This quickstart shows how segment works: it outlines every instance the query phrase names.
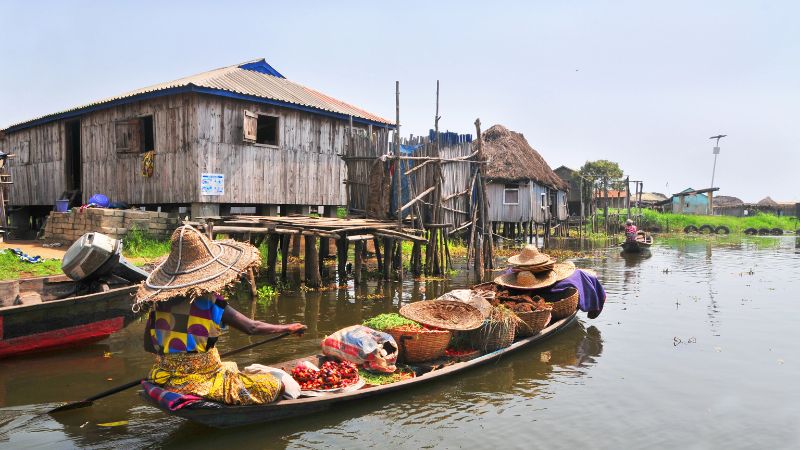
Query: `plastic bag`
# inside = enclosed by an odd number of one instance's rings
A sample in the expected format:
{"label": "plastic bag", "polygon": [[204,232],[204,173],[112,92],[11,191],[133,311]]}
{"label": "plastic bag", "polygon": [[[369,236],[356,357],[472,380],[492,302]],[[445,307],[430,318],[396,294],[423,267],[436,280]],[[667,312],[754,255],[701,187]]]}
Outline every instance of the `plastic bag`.
{"label": "plastic bag", "polygon": [[322,352],[327,356],[361,365],[367,370],[385,373],[393,373],[396,369],[395,365],[398,355],[398,347],[391,335],[360,325],[354,325],[338,331],[325,338],[322,342]]}

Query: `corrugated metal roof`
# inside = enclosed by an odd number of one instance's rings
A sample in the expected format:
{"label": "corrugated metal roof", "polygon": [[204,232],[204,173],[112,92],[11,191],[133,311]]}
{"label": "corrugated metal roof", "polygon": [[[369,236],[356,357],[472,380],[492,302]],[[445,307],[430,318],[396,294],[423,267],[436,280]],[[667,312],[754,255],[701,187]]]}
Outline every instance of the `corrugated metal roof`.
{"label": "corrugated metal roof", "polygon": [[287,108],[294,105],[335,114],[353,117],[380,124],[393,125],[390,121],[352,105],[295,82],[288,80],[261,59],[221,68],[139,89],[72,108],[11,125],[5,130],[20,129],[59,119],[66,115],[70,115],[119,101],[182,88],[204,88],[203,92],[214,94],[214,92],[238,94],[242,96],[255,97],[287,104]]}

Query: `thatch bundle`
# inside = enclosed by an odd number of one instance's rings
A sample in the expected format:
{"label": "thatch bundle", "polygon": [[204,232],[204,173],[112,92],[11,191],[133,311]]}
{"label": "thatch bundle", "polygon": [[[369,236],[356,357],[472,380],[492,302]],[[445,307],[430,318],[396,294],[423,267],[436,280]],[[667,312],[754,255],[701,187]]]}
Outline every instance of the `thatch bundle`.
{"label": "thatch bundle", "polygon": [[522,134],[509,130],[501,125],[494,125],[483,133],[481,144],[484,155],[488,161],[486,173],[489,180],[503,182],[512,182],[532,180],[541,185],[561,190],[567,190],[566,183],[554,172],[538,152],[530,146]]}

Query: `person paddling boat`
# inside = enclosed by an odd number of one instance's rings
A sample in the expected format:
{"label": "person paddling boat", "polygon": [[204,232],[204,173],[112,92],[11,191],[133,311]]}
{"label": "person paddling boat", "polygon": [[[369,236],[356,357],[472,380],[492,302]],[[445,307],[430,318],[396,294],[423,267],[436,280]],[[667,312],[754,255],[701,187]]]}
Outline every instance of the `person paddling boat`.
{"label": "person paddling boat", "polygon": [[266,404],[276,400],[282,392],[281,382],[271,374],[246,374],[239,371],[235,362],[222,362],[215,345],[225,324],[247,334],[256,335],[286,332],[300,334],[307,328],[302,324],[274,325],[250,319],[237,311],[218,294],[223,288],[237,281],[242,273],[260,264],[260,253],[252,245],[231,240],[213,241],[189,225],[178,228],[172,235],[170,255],[150,275],[137,292],[135,308],[150,308],[144,336],[144,350],[156,354],[156,361],[148,376],[147,381],[173,392],[201,397],[209,400],[236,405]]}

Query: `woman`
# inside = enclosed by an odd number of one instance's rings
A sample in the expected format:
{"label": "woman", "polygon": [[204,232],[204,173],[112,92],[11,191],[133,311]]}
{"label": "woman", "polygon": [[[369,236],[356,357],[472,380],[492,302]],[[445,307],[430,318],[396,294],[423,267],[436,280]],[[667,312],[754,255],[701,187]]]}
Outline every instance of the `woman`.
{"label": "woman", "polygon": [[170,254],[149,276],[137,293],[136,307],[151,306],[145,330],[144,349],[156,355],[156,360],[147,380],[169,391],[199,396],[210,400],[236,405],[263,404],[271,402],[281,394],[282,388],[280,381],[271,374],[240,374],[235,362],[222,362],[215,345],[223,327],[228,325],[250,335],[287,332],[300,333],[307,328],[303,324],[275,325],[249,319],[230,306],[217,292],[237,281],[241,273],[260,265],[260,253],[252,245],[231,240],[212,241],[191,226],[181,226],[173,233]]}
{"label": "woman", "polygon": [[630,242],[634,242],[637,240],[638,230],[634,223],[632,219],[627,219],[625,229],[626,241]]}

